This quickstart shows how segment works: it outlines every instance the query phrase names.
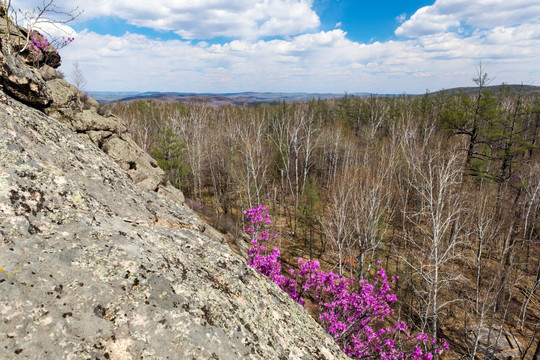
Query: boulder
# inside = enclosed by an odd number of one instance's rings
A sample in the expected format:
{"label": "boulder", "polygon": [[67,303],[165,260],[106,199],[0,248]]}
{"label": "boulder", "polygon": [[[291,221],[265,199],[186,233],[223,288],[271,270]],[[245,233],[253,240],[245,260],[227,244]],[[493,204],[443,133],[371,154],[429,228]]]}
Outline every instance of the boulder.
{"label": "boulder", "polygon": [[81,98],[79,89],[73,85],[61,79],[55,79],[47,81],[47,85],[51,91],[52,97],[52,102],[46,112],[48,114],[55,117],[60,120],[64,120],[73,117],[74,114],[82,111],[84,107]]}
{"label": "boulder", "polygon": [[124,153],[125,145],[145,161],[150,162],[129,139],[114,134],[102,145],[115,161],[96,146],[90,138],[101,139],[110,129],[78,134],[57,120],[12,99],[0,91],[0,318],[0,355],[4,359],[347,359],[333,341],[305,311],[274,284],[247,265],[242,257],[233,253],[219,233],[203,222],[185,205],[169,198],[170,190],[165,184],[158,186],[158,191],[142,191],[128,175],[142,164]]}
{"label": "boulder", "polygon": [[165,185],[167,181],[166,175],[153,158],[145,152],[127,135],[120,137],[115,135],[105,140],[102,149],[109,156],[120,165],[121,168],[125,170],[137,186],[142,191],[157,191],[160,185]]}
{"label": "boulder", "polygon": [[467,329],[467,341],[469,346],[473,346],[478,338],[477,353],[482,356],[485,354],[487,349],[490,359],[508,360],[521,358],[521,353],[524,348],[522,344],[510,333],[496,326],[490,332],[489,327],[479,327],[469,326]]}
{"label": "boulder", "polygon": [[161,184],[158,186],[157,193],[164,196],[164,198],[179,204],[183,204],[185,202],[185,198],[183,192],[173,186],[170,182],[165,183],[167,184]]}
{"label": "boulder", "polygon": [[39,70],[39,72],[42,77],[45,81],[47,81],[58,78],[58,75],[55,69],[48,65],[43,65]]}
{"label": "boulder", "polygon": [[76,131],[101,131],[118,132],[122,133],[128,130],[123,126],[122,126],[118,118],[114,116],[105,117],[98,114],[95,108],[91,108],[90,110],[84,110],[80,113],[75,116],[76,121],[80,124],[80,128]]}

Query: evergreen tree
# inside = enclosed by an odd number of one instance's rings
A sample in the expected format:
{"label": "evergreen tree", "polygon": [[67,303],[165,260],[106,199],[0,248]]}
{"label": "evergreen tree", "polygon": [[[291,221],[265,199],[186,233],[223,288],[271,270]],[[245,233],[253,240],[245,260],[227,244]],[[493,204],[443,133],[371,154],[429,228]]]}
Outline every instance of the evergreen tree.
{"label": "evergreen tree", "polygon": [[184,185],[183,177],[187,174],[188,170],[187,165],[182,162],[182,156],[186,146],[183,142],[180,141],[176,133],[171,128],[167,127],[159,131],[158,134],[157,144],[152,149],[151,154],[157,162],[160,167],[165,171],[169,179],[174,186],[180,188]]}

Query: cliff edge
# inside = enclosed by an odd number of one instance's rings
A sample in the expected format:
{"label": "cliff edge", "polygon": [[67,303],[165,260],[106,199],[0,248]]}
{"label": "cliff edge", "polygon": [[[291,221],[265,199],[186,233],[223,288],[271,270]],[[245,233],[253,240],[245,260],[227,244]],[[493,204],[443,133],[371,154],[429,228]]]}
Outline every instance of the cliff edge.
{"label": "cliff edge", "polygon": [[182,193],[170,185],[156,163],[133,142],[119,120],[113,116],[99,114],[96,104],[71,85],[53,75],[55,69],[47,65],[32,67],[20,56],[7,53],[3,38],[0,62],[0,359],[346,359],[333,341],[305,311],[276,286],[246,264],[243,258],[232,252],[219,233],[203,222],[184,204]]}

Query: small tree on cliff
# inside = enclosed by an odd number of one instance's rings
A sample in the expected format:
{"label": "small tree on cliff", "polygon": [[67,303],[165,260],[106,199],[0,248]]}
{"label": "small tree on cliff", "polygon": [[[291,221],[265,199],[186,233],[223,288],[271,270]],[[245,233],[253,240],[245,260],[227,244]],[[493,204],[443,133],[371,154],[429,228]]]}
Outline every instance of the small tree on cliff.
{"label": "small tree on cliff", "polygon": [[[55,5],[54,0],[42,0],[42,3],[31,10],[23,10],[15,7],[12,0],[0,0],[0,16],[4,18],[6,22],[6,28],[7,50],[9,54],[13,51],[12,46],[11,39],[16,27],[22,27],[24,39],[21,43],[16,44],[18,52],[21,53],[29,48],[33,42],[32,36],[36,34],[36,29],[50,37],[50,45],[57,49],[66,45],[73,40],[72,38],[66,37],[57,38],[47,33],[47,29],[55,29],[65,33],[67,32],[60,27],[64,24],[70,23],[80,16],[83,12],[78,7],[71,10],[67,11]],[[19,40],[23,39],[19,37]]]}

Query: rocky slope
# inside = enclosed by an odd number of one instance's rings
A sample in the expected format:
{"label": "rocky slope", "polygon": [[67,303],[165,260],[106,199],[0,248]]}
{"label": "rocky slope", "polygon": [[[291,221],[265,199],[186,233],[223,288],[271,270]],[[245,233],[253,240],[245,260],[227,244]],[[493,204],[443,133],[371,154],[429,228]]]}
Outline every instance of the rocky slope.
{"label": "rocky slope", "polygon": [[38,69],[28,66],[20,56],[8,54],[3,40],[0,60],[0,359],[345,359],[333,342],[307,313],[271,282],[246,265],[244,259],[231,251],[219,233],[203,222],[184,204],[182,193],[170,186],[156,163],[135,144],[115,117],[98,115],[97,104],[81,95],[77,89],[55,77],[54,69],[43,65]]}

